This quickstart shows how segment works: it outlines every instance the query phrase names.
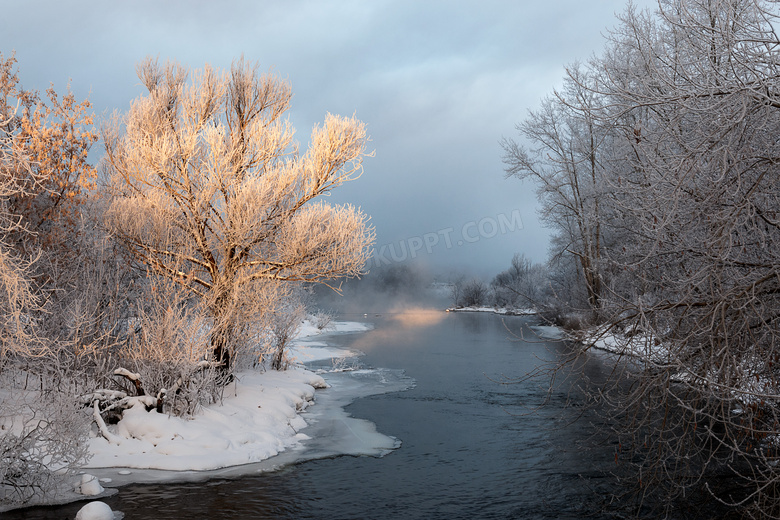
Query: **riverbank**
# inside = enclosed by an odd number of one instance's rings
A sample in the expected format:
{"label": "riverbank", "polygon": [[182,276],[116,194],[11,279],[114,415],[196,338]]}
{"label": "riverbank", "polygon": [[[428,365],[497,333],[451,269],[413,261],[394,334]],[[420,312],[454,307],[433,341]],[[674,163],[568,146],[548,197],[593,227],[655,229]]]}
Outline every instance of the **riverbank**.
{"label": "riverbank", "polygon": [[[653,337],[645,334],[615,332],[610,326],[594,327],[582,330],[568,330],[561,327],[551,325],[547,326],[537,325],[530,328],[536,332],[544,339],[557,340],[568,339],[582,344],[587,348],[593,348],[614,354],[636,357],[653,360],[663,357],[663,348],[654,348],[660,345]],[[530,316],[539,314],[535,309],[529,308],[522,309],[514,308],[482,306],[470,306],[466,307],[448,307],[445,312],[481,312],[512,316]]]}
{"label": "riverbank", "polygon": [[451,307],[446,309],[446,312],[487,312],[502,315],[518,316],[535,315],[539,313],[534,309],[528,308],[522,309],[501,307],[479,306],[469,306],[465,307]]}
{"label": "riverbank", "polygon": [[[371,329],[370,324],[355,322],[333,322],[323,331],[305,321],[288,354],[295,365],[286,371],[246,371],[238,373],[234,381],[225,387],[222,402],[206,406],[192,418],[182,418],[147,410],[142,406],[126,410],[118,424],[110,426],[111,442],[97,432],[91,432],[88,446],[90,458],[71,484],[53,497],[20,505],[0,505],[0,512],[22,507],[65,503],[105,497],[117,492],[110,487],[138,482],[206,479],[210,473],[254,465],[279,458],[279,454],[288,454],[284,459],[254,470],[265,471],[294,462],[311,436],[307,435],[310,423],[329,420],[341,411],[341,407],[363,394],[371,394],[373,389],[328,377],[327,360],[340,360],[332,363],[334,371],[343,371],[347,359],[356,358],[359,353],[329,346],[328,336],[364,332]],[[372,424],[348,423],[349,417],[339,418],[344,430],[360,432],[371,448],[362,447],[357,441],[352,443],[360,454],[381,454],[397,447],[397,440],[376,434]],[[317,393],[335,384],[345,386],[346,392],[330,388],[327,409],[312,414],[309,408],[319,400]],[[304,368],[303,363],[326,362],[318,372]],[[404,388],[402,384],[387,391]]]}

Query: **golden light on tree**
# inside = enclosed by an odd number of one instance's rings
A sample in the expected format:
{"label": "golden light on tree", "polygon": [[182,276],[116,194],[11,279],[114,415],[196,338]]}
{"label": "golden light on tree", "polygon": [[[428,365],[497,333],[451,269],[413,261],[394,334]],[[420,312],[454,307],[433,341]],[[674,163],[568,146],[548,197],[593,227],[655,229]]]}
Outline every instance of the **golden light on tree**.
{"label": "golden light on tree", "polygon": [[88,161],[88,151],[97,139],[97,133],[92,130],[93,118],[89,111],[91,104],[87,99],[79,103],[71,91],[60,97],[53,88],[47,88],[45,101],[37,92],[19,89],[14,56],[4,60],[0,55],[0,111],[6,120],[2,131],[13,141],[17,157],[24,157],[25,168],[6,169],[4,175],[13,174],[12,182],[19,188],[17,193],[7,199],[8,210],[21,217],[26,228],[34,233],[21,241],[17,240],[17,246],[26,247],[28,253],[35,253],[35,247],[41,247],[61,254],[69,252],[72,236],[78,225],[80,207],[86,199],[86,193],[95,187],[96,170]]}
{"label": "golden light on tree", "polygon": [[282,117],[290,106],[291,86],[275,77],[258,73],[257,66],[238,60],[228,72],[219,72],[208,66],[190,73],[175,63],[161,65],[149,58],[138,66],[138,74],[149,93],[134,101],[129,112],[103,128],[106,153],[104,168],[114,197],[106,217],[111,231],[124,241],[135,257],[157,274],[174,281],[203,303],[214,321],[211,339],[217,358],[227,361],[239,327],[251,316],[263,313],[274,299],[267,294],[283,289],[283,282],[323,282],[336,277],[359,275],[370,253],[374,234],[366,215],[352,206],[337,206],[314,200],[361,174],[367,139],[365,125],[353,117],[327,116],[323,124],[313,129],[307,151],[300,153],[291,124]]}

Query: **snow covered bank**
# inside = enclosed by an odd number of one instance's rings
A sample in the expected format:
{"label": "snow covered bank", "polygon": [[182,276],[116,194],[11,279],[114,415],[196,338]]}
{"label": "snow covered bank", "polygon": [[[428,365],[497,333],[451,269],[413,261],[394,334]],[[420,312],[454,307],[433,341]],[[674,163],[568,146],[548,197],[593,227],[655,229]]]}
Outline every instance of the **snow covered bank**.
{"label": "snow covered bank", "polygon": [[329,346],[327,339],[331,334],[356,333],[365,332],[372,329],[371,324],[359,322],[332,322],[323,330],[318,329],[307,319],[302,326],[298,335],[291,348],[288,349],[288,356],[296,363],[307,363],[329,359],[337,359],[358,356],[360,353]]}
{"label": "snow covered bank", "polygon": [[540,339],[555,340],[560,340],[571,339],[569,335],[562,328],[555,326],[533,325],[529,327],[537,334]]}
{"label": "snow covered bank", "polygon": [[158,413],[154,410],[147,412],[143,404],[124,411],[122,419],[113,429],[113,443],[99,435],[90,439],[89,450],[92,456],[86,468],[115,467],[160,469],[176,471],[216,469],[222,467],[257,462],[275,455],[298,444],[300,440],[308,438],[298,431],[306,427],[306,421],[298,414],[313,403],[315,389],[327,387],[323,378],[303,369],[291,369],[286,371],[246,372],[237,374],[236,380],[225,388],[223,401],[203,408],[202,412],[188,419]]}
{"label": "snow covered bank", "polygon": [[[646,332],[633,330],[619,332],[605,326],[584,331],[578,334],[577,340],[585,346],[619,356],[625,356],[647,366],[671,371],[670,380],[679,383],[684,383],[703,388],[721,388],[737,402],[747,405],[780,399],[780,392],[775,378],[766,376],[765,361],[754,355],[746,356],[740,360],[739,368],[725,386],[713,369],[703,372],[693,369],[697,366],[685,357],[685,353],[673,350],[669,345],[654,335]],[[740,413],[740,408],[736,407],[732,412]]]}
{"label": "snow covered bank", "polygon": [[405,390],[413,386],[414,381],[403,374],[402,370],[376,369],[360,369],[346,371],[324,372],[320,374],[330,387],[316,393],[316,405],[306,409],[301,416],[306,422],[305,438],[300,438],[296,444],[274,456],[252,463],[222,467],[218,469],[198,471],[172,471],[132,468],[96,468],[88,470],[103,480],[108,479],[113,487],[134,483],[197,482],[215,478],[235,478],[276,470],[304,461],[343,455],[382,456],[401,446],[401,440],[377,432],[375,425],[369,421],[352,417],[343,408],[360,397]]}
{"label": "snow covered bank", "polygon": [[586,346],[607,352],[624,356],[629,356],[648,361],[660,363],[667,361],[669,357],[669,353],[660,342],[650,335],[642,333],[625,333],[616,331],[607,326],[581,331],[577,336],[577,340]]}
{"label": "snow covered bank", "polygon": [[515,316],[530,315],[536,315],[538,311],[528,308],[524,309],[520,308],[506,308],[500,307],[478,306],[474,306],[472,307],[457,307],[447,308],[445,312],[488,312],[503,315],[511,315]]}
{"label": "snow covered bank", "polygon": [[[204,471],[259,462],[292,448],[297,448],[310,437],[301,431],[308,426],[301,414],[315,401],[315,390],[329,387],[324,378],[299,366],[285,371],[245,371],[237,373],[235,381],[225,387],[222,402],[206,406],[192,418],[182,418],[147,410],[140,404],[124,412],[121,421],[111,428],[111,441],[96,433],[90,440],[89,449],[91,456],[86,468],[108,468],[113,467],[175,471]],[[354,322],[334,322],[325,333],[306,320],[302,326],[290,352],[292,358],[299,362],[355,356],[355,352],[330,347],[324,339],[330,334],[369,331],[370,325]]]}
{"label": "snow covered bank", "polygon": [[[235,380],[225,387],[222,402],[202,407],[193,417],[183,418],[146,410],[142,405],[124,411],[118,424],[108,426],[110,440],[96,431],[92,432],[88,446],[91,458],[84,467],[85,474],[75,476],[73,482],[55,496],[46,497],[45,504],[62,504],[90,497],[101,498],[117,492],[113,487],[138,482],[198,481],[216,477],[232,477],[273,470],[304,460],[341,455],[362,455],[381,456],[401,446],[399,440],[377,432],[374,423],[351,417],[343,408],[359,397],[407,389],[414,383],[399,370],[359,368],[359,353],[330,345],[333,336],[370,330],[371,324],[352,322],[332,322],[323,331],[306,321],[288,353],[295,366],[285,371],[262,370],[238,372]],[[19,506],[0,504],[0,511]],[[24,505],[44,505],[43,501],[35,500]],[[320,365],[304,367],[303,363]]]}
{"label": "snow covered bank", "polygon": [[[226,389],[222,403],[206,406],[196,417],[185,419],[146,411],[143,407],[126,411],[121,421],[111,430],[122,438],[118,444],[112,444],[97,435],[90,440],[90,450],[94,454],[88,464],[89,472],[117,486],[135,482],[195,481],[218,477],[233,477],[272,470],[304,460],[343,455],[366,455],[381,456],[401,446],[399,440],[377,432],[373,423],[350,416],[342,409],[356,398],[407,389],[414,383],[399,370],[373,369],[346,370],[331,363],[324,363],[317,369],[292,368],[286,371],[242,372]],[[306,322],[290,352],[296,361],[308,363],[339,358],[357,358],[359,353],[327,345],[328,335],[369,331],[370,324],[351,322],[336,322],[324,333]]]}

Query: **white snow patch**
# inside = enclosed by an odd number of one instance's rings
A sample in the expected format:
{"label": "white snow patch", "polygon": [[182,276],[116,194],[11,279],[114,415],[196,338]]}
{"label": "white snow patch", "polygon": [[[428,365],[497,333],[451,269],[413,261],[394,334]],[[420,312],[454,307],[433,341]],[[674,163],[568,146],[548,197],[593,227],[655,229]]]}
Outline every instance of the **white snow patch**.
{"label": "white snow patch", "polygon": [[446,309],[446,312],[486,312],[504,315],[534,315],[538,313],[535,309],[527,308],[509,308],[501,307],[479,306],[471,306],[469,307],[454,307]]}
{"label": "white snow patch", "polygon": [[318,336],[325,336],[338,333],[348,333],[365,332],[372,329],[372,325],[368,323],[347,321],[333,321],[323,330],[317,328],[310,320],[306,319],[301,325],[296,340],[303,340]]}
{"label": "white snow patch", "polygon": [[288,349],[289,357],[299,363],[307,363],[329,359],[337,359],[358,356],[358,352],[338,348],[330,346],[323,340],[329,336],[337,334],[365,332],[372,329],[371,324],[359,322],[343,322],[335,321],[330,323],[325,331],[321,330],[314,326],[309,319],[304,321],[296,338]]}
{"label": "white snow patch", "polygon": [[551,326],[535,325],[530,327],[540,339],[559,340],[568,339],[568,336],[564,330],[556,326]]}
{"label": "white snow patch", "polygon": [[100,484],[99,480],[95,476],[88,474],[84,474],[81,478],[79,485],[75,488],[75,492],[79,493],[86,496],[95,496],[104,492],[104,488]]}
{"label": "white snow patch", "polygon": [[661,364],[668,363],[672,355],[666,347],[651,334],[633,331],[629,335],[613,330],[607,325],[578,333],[578,340],[585,345],[607,352],[624,356],[629,356],[642,360]]}
{"label": "white snow patch", "polygon": [[323,343],[313,342],[307,342],[294,345],[288,349],[288,355],[298,363],[307,363],[329,359],[335,359],[358,356],[359,354],[353,351],[334,347],[330,347]]}
{"label": "white snow patch", "polygon": [[236,381],[226,388],[224,402],[206,406],[200,414],[188,419],[148,411],[140,405],[124,411],[122,419],[116,426],[110,427],[121,440],[117,446],[98,436],[91,438],[89,447],[92,457],[86,466],[92,468],[109,467],[148,468],[179,471],[194,470],[206,470],[261,461],[299,444],[298,430],[305,428],[306,422],[297,415],[313,402],[315,388],[323,388],[327,383],[319,376],[303,369],[291,369],[286,371],[246,372],[237,374]]}
{"label": "white snow patch", "polygon": [[88,503],[79,510],[75,516],[75,520],[114,520],[114,513],[108,505],[99,501],[94,501]]}

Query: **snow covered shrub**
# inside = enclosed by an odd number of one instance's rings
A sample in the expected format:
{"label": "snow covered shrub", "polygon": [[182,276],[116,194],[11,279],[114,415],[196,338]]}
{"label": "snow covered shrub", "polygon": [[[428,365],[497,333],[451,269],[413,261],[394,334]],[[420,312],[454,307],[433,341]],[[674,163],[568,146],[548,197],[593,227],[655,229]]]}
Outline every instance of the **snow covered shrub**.
{"label": "snow covered shrub", "polygon": [[459,299],[456,303],[456,305],[464,307],[480,306],[484,304],[488,297],[488,289],[482,281],[474,279],[464,284],[461,290]]}
{"label": "snow covered shrub", "polygon": [[332,322],[333,318],[332,315],[325,311],[319,310],[309,316],[311,320],[313,325],[320,331],[324,331],[332,327]]}
{"label": "snow covered shrub", "polygon": [[[50,381],[41,381],[39,377],[25,378],[11,377],[8,371],[1,376],[3,389],[0,395],[0,504],[8,505],[42,501],[55,495],[69,485],[69,479],[87,459],[87,442],[89,430],[89,415],[78,405],[74,396],[57,391]],[[29,383],[32,378],[36,390],[25,389],[23,382]]]}
{"label": "snow covered shrub", "polygon": [[172,284],[163,282],[152,286],[149,295],[150,301],[146,308],[138,307],[136,316],[131,322],[126,342],[119,351],[115,361],[117,365],[115,375],[124,377],[119,383],[128,395],[150,395],[157,396],[164,410],[177,415],[193,414],[199,405],[213,402],[219,397],[219,389],[216,383],[215,366],[211,361],[208,323],[197,308],[187,303]]}
{"label": "snow covered shrub", "polygon": [[286,305],[280,307],[270,323],[270,341],[269,348],[271,356],[271,367],[276,370],[285,370],[289,363],[285,354],[285,350],[289,345],[290,341],[294,339],[298,332],[305,315],[305,310],[302,304],[295,302],[291,302]]}

